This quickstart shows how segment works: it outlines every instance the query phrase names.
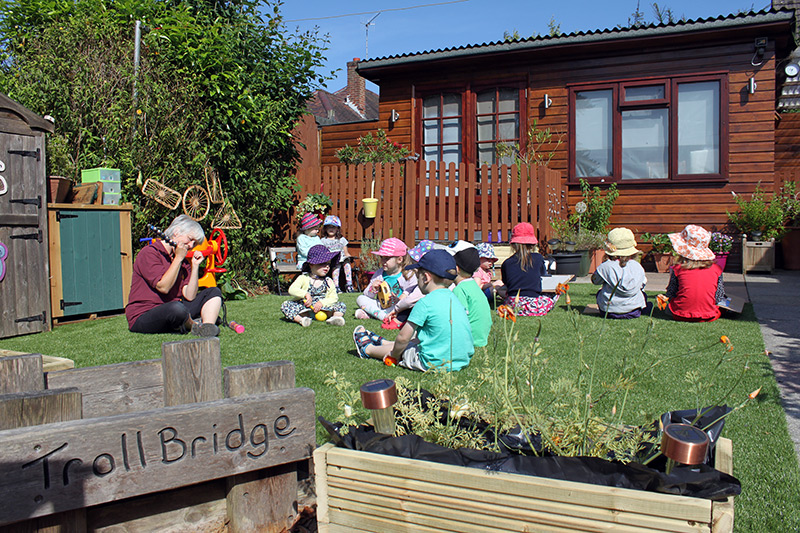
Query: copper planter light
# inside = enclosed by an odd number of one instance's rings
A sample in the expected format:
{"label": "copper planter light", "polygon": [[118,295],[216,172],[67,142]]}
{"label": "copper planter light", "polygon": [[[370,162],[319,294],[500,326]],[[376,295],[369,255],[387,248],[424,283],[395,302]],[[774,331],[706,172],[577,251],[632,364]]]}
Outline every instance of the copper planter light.
{"label": "copper planter light", "polygon": [[368,382],[359,387],[363,406],[372,412],[372,421],[376,431],[384,434],[393,435],[395,431],[395,419],[393,406],[397,401],[397,392],[395,382],[389,379],[381,379]]}
{"label": "copper planter light", "polygon": [[676,423],[665,426],[662,434],[661,451],[668,458],[667,469],[668,475],[676,463],[688,465],[696,465],[704,462],[708,451],[709,439],[705,432],[694,426]]}

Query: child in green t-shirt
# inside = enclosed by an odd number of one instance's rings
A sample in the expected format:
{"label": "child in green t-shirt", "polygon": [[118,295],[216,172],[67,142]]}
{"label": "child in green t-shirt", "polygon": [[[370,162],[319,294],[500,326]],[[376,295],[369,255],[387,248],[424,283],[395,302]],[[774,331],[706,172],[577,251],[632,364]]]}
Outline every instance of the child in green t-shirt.
{"label": "child in green t-shirt", "polygon": [[492,323],[491,310],[487,298],[473,277],[474,272],[479,268],[481,259],[478,251],[474,246],[463,241],[458,241],[464,243],[463,249],[455,253],[454,258],[458,268],[458,272],[455,281],[456,286],[454,290],[454,294],[466,309],[468,316],[475,348],[488,345],[488,338]]}
{"label": "child in green t-shirt", "polygon": [[417,263],[407,266],[407,270],[416,269],[417,284],[424,295],[413,308],[407,321],[399,331],[394,343],[368,331],[362,326],[356,327],[353,334],[358,356],[379,359],[385,362],[391,358],[400,366],[410,369],[424,371],[435,369],[454,371],[467,366],[474,352],[472,334],[465,309],[448,287],[456,275],[456,263],[454,258],[445,250],[432,250],[421,257]]}

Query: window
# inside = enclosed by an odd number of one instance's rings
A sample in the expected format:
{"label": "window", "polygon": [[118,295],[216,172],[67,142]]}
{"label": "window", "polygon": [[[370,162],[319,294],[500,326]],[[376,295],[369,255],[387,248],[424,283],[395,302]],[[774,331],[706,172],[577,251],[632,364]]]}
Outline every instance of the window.
{"label": "window", "polygon": [[573,136],[570,146],[570,176],[574,181],[580,178],[613,181],[641,181],[701,179],[706,180],[723,179],[726,168],[727,141],[721,130],[725,120],[726,107],[722,105],[721,95],[726,94],[726,82],[723,75],[628,82],[621,82],[570,88],[570,108]]}
{"label": "window", "polygon": [[472,162],[476,164],[513,163],[511,157],[497,158],[496,148],[500,143],[513,145],[522,143],[520,132],[524,127],[524,117],[520,114],[524,106],[524,89],[522,84],[515,84],[474,89],[468,88],[424,94],[420,99],[421,151],[424,160],[451,163]]}

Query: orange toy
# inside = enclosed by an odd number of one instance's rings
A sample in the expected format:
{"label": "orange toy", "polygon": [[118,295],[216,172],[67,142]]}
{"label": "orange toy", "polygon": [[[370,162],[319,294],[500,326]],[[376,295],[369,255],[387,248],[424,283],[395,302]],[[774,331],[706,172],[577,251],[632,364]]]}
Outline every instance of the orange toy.
{"label": "orange toy", "polygon": [[228,248],[227,239],[223,230],[215,227],[212,231],[209,239],[206,239],[200,244],[191,249],[190,253],[197,251],[201,252],[207,258],[203,276],[198,281],[199,286],[205,288],[217,286],[215,274],[224,272],[228,269],[221,268],[227,258],[228,252]]}

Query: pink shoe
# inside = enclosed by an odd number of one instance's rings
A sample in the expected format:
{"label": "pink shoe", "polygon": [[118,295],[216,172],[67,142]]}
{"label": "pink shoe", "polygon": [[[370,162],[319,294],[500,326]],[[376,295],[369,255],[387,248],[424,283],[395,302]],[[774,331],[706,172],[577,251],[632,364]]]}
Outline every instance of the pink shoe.
{"label": "pink shoe", "polygon": [[360,308],[355,311],[354,315],[356,319],[365,320],[369,319],[370,318],[368,314],[362,309],[361,310]]}
{"label": "pink shoe", "polygon": [[381,328],[384,329],[390,329],[395,330],[401,328],[402,324],[395,318],[389,319],[388,317],[382,321]]}

